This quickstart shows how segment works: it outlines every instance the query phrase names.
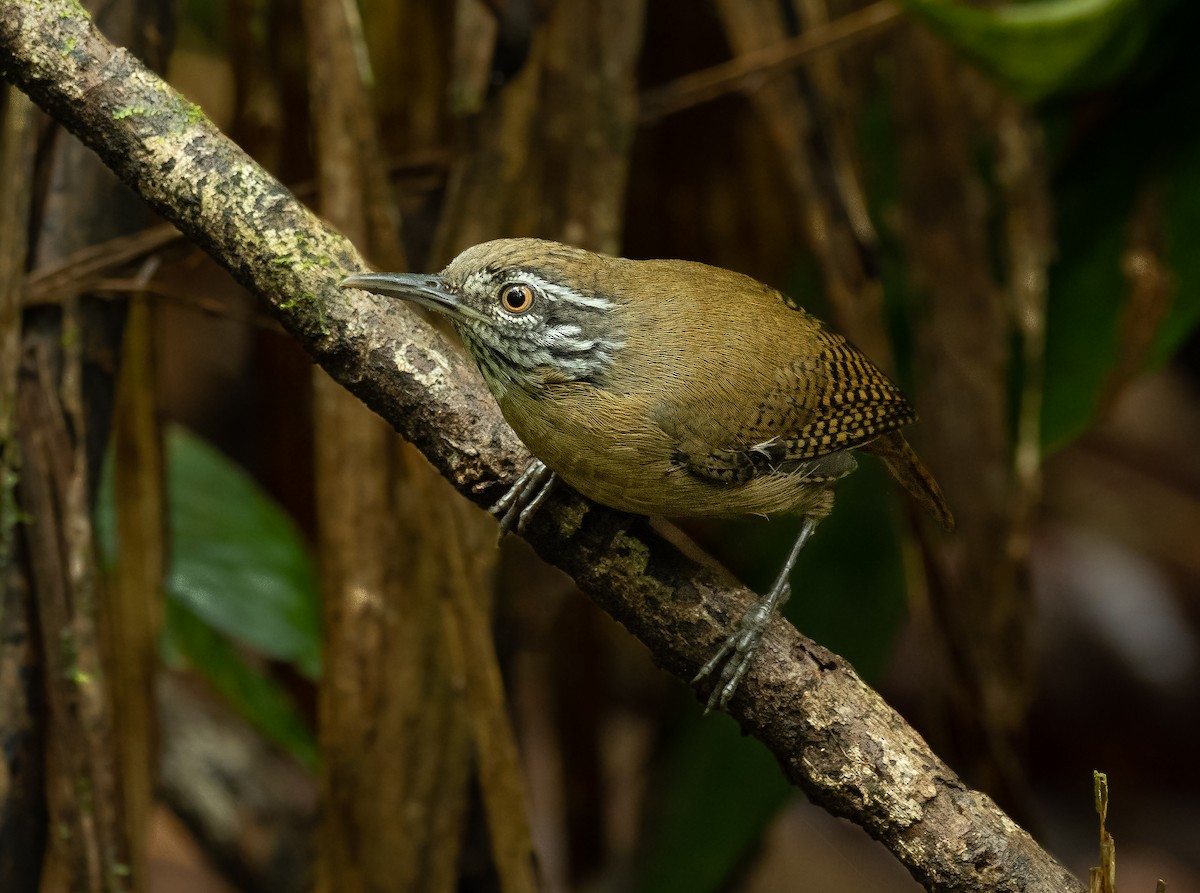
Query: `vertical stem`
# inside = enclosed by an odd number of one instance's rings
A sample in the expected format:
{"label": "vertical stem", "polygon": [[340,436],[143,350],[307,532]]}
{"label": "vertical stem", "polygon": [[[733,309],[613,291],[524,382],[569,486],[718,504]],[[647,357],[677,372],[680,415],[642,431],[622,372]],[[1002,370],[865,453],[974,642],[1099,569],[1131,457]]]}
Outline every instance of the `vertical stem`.
{"label": "vertical stem", "polygon": [[[146,840],[157,775],[158,745],[155,687],[166,563],[166,495],[162,435],[158,415],[151,298],[142,291],[131,296],[122,352],[113,437],[117,530],[120,549],[117,568],[106,589],[106,642],[110,663],[111,687],[125,805],[126,832],[130,843],[130,868],[135,890],[145,890]],[[156,264],[146,264],[138,279],[147,281]]]}
{"label": "vertical stem", "polygon": [[[380,420],[319,369],[313,378],[319,542],[326,613],[326,660],[320,695],[323,814],[317,848],[318,891],[452,891],[457,881],[470,764],[471,716],[479,714],[480,675],[500,677],[491,649],[465,646],[454,630],[490,627],[490,580],[495,551],[490,542],[474,544],[475,561],[462,560],[463,539],[484,528],[494,538],[494,528],[487,516],[453,513],[447,503],[462,500]],[[378,262],[392,269],[406,269],[399,216],[386,173],[369,93],[361,25],[353,2],[305,3],[321,205],[328,217]],[[516,792],[494,790],[494,776],[479,772],[486,805],[501,797],[503,820],[491,822],[494,842],[525,827],[524,848],[514,863],[508,848],[494,844],[502,889],[516,893],[533,890],[531,853],[518,773]],[[476,750],[482,766],[502,751],[491,741],[479,742],[479,722],[475,723]],[[502,689],[495,715],[504,716]],[[446,608],[469,603],[461,615]]]}
{"label": "vertical stem", "polygon": [[0,754],[0,838],[0,890],[28,890],[37,886],[46,831],[41,713],[33,611],[29,578],[18,564],[16,550],[21,513],[17,500],[17,485],[22,471],[15,412],[21,351],[21,298],[26,280],[27,236],[32,183],[34,139],[32,103],[14,87],[3,89],[3,121],[0,137],[0,196],[0,740],[5,742]]}
{"label": "vertical stem", "polygon": [[[1025,561],[1011,550],[1014,527],[1014,452],[1009,430],[1009,384],[1012,307],[1018,300],[1029,332],[1030,386],[1024,409],[1027,416],[1040,393],[1040,376],[1034,366],[1040,353],[1038,301],[1044,300],[1044,245],[1034,245],[1033,227],[1046,228],[1033,202],[1038,184],[1030,164],[1017,173],[1017,140],[1001,151],[1011,185],[1009,227],[1030,226],[1031,234],[1012,233],[1011,283],[996,282],[989,224],[993,199],[978,171],[978,146],[996,140],[991,123],[1004,102],[993,88],[926,33],[910,28],[898,50],[896,94],[904,237],[915,282],[925,297],[926,316],[917,330],[918,367],[927,373],[918,384],[919,405],[925,408],[923,449],[931,469],[941,483],[959,523],[954,537],[928,542],[932,636],[948,665],[940,695],[946,702],[944,736],[975,761],[966,774],[1012,807],[1024,805],[1025,789],[1016,746],[1023,731],[1031,690],[1031,611]],[[1027,489],[1035,487],[1028,457],[1021,458]],[[1028,417],[1024,421],[1026,444],[1036,433]],[[1017,287],[1019,298],[1008,295],[1008,287]]]}

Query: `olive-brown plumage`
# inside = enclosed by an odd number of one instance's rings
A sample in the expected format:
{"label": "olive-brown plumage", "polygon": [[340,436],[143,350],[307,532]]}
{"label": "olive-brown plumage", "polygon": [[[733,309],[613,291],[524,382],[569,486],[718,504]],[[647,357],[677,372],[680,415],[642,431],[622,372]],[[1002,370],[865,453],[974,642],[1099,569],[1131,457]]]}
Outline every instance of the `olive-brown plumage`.
{"label": "olive-brown plumage", "polygon": [[[832,483],[855,469],[854,450],[877,453],[897,480],[948,529],[954,523],[939,489],[899,431],[917,418],[901,391],[853,345],[774,289],[738,273],[691,262],[613,258],[542,240],[505,238],[465,250],[438,276],[374,274],[349,277],[343,284],[415,301],[449,315],[481,369],[507,420],[538,460],[582,494],[617,509],[645,514],[722,517],[789,513],[808,517],[807,531],[832,508]],[[752,642],[732,643],[734,671],[723,671],[714,698],[723,705],[737,683],[770,615],[742,622]],[[768,595],[771,609],[788,594],[785,574]],[[804,533],[788,559],[788,570],[808,533]]]}

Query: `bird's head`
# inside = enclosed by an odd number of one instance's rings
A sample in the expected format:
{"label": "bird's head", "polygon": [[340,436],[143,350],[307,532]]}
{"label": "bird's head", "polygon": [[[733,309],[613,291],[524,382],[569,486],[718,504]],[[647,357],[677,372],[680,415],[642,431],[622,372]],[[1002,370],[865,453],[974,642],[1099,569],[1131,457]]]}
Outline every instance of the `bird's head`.
{"label": "bird's head", "polygon": [[514,386],[533,393],[554,383],[580,381],[601,384],[625,343],[620,301],[604,289],[606,267],[615,259],[554,242],[525,238],[488,241],[465,250],[439,274],[377,273],[351,275],[339,285],[410,301],[450,317],[492,390],[498,397]]}

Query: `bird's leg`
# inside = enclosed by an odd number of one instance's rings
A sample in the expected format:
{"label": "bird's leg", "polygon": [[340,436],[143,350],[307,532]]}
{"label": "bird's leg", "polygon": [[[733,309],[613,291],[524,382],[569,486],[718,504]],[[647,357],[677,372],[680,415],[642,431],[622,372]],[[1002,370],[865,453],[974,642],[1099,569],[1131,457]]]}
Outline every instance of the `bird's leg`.
{"label": "bird's leg", "polygon": [[737,687],[759,646],[772,617],[787,601],[791,593],[789,578],[802,548],[815,530],[817,519],[807,515],[789,554],[771,589],[743,614],[734,633],[727,638],[720,648],[703,666],[692,681],[692,685],[713,674],[720,665],[720,672],[707,701],[705,714],[715,708],[724,709]]}
{"label": "bird's leg", "polygon": [[500,537],[514,528],[519,533],[523,533],[527,523],[548,496],[557,480],[556,475],[543,463],[535,457],[510,488],[490,509],[491,514],[500,514]]}

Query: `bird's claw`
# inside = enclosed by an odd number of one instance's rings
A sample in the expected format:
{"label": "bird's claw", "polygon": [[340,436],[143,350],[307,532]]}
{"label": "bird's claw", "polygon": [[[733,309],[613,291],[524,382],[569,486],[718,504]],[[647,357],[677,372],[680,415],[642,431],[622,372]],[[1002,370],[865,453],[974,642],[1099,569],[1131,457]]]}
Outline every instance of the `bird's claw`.
{"label": "bird's claw", "polygon": [[790,584],[785,583],[779,592],[759,600],[740,617],[737,629],[724,641],[719,649],[701,668],[692,681],[693,685],[713,675],[720,666],[720,672],[706,702],[705,715],[715,709],[725,709],[758,649],[777,605],[786,601],[790,595]]}
{"label": "bird's claw", "polygon": [[515,530],[519,534],[523,533],[528,522],[550,494],[557,479],[556,475],[543,463],[535,457],[509,489],[489,510],[494,515],[500,515],[499,526],[499,538],[503,539],[504,535],[511,530]]}

